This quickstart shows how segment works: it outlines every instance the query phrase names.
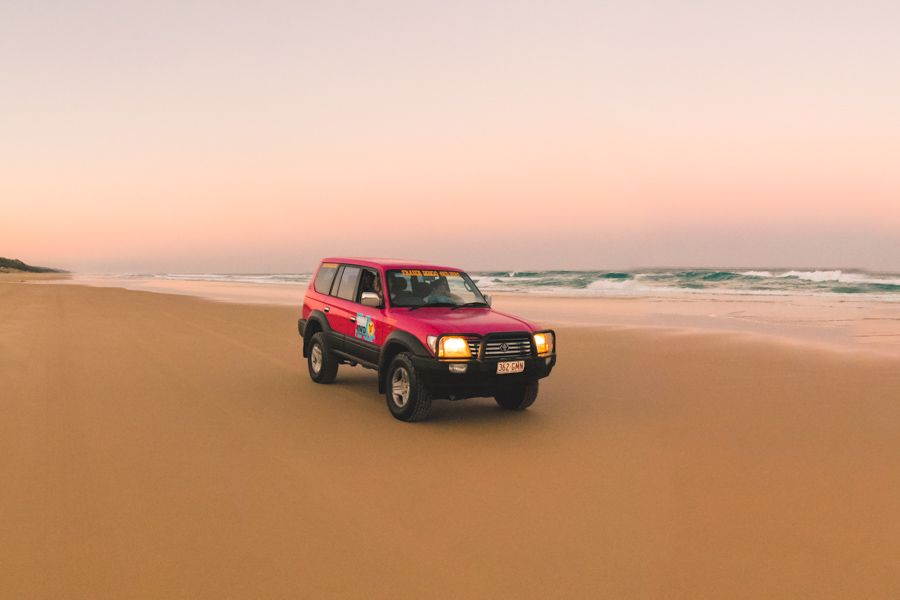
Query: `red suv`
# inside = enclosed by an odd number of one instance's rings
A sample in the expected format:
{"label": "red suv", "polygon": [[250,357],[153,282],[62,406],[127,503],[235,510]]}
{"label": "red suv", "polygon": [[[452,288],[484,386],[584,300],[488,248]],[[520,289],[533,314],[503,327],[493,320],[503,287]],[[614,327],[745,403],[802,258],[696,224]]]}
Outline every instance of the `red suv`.
{"label": "red suv", "polygon": [[461,399],[473,397],[494,397],[502,409],[524,410],[537,399],[538,380],[549,375],[556,362],[554,331],[541,329],[524,320],[492,309],[490,297],[482,294],[467,274],[455,268],[392,259],[328,258],[321,263],[305,296],[298,328],[303,340],[303,356],[308,359],[309,375],[315,383],[333,383],[340,364],[358,365],[378,371],[379,392],[385,393],[389,410],[398,420],[417,421],[427,417],[433,399]]}

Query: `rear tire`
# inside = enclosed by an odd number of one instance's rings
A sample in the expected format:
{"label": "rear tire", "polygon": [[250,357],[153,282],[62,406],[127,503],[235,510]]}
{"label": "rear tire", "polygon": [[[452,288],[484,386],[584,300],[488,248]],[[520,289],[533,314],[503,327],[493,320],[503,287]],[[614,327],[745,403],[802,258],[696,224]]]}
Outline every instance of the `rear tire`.
{"label": "rear tire", "polygon": [[310,377],[314,382],[322,384],[327,384],[331,383],[335,380],[339,364],[337,359],[331,351],[326,336],[321,332],[317,332],[311,337],[308,353],[308,368]]}
{"label": "rear tire", "polygon": [[407,353],[400,353],[391,362],[386,375],[385,395],[388,407],[392,415],[399,420],[403,421],[412,422],[424,420],[429,415],[431,407],[431,396],[428,390],[418,375]]}
{"label": "rear tire", "polygon": [[495,400],[500,407],[505,410],[524,410],[531,406],[537,398],[539,387],[539,381],[535,381],[528,383],[513,387],[502,391],[495,396]]}

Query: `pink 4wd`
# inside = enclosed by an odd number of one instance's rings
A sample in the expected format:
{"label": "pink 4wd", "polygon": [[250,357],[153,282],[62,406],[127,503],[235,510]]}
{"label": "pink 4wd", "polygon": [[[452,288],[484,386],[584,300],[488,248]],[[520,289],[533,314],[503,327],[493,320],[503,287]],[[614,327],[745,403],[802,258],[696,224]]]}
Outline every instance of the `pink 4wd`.
{"label": "pink 4wd", "polygon": [[549,375],[556,362],[554,331],[539,328],[526,320],[491,309],[490,297],[482,294],[468,275],[456,268],[393,259],[327,258],[320,265],[304,299],[299,327],[310,376],[314,382],[326,384],[334,381],[340,364],[358,365],[378,371],[378,391],[385,394],[390,414],[403,421],[418,421],[427,417],[433,400],[493,397],[503,409],[522,410],[534,403],[538,392],[538,380]]}

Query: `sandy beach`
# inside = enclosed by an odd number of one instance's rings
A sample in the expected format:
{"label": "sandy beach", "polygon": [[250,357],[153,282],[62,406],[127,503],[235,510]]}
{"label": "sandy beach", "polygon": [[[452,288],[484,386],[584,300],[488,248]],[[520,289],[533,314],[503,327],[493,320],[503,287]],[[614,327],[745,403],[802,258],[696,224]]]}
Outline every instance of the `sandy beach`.
{"label": "sandy beach", "polygon": [[[892,356],[739,333],[657,327],[655,322],[604,327],[564,324],[558,329],[559,363],[532,410],[517,415],[502,411],[489,399],[437,403],[432,419],[417,425],[391,419],[371,371],[342,367],[333,386],[313,385],[300,356],[296,307],[223,302],[115,288],[24,284],[4,275],[0,293],[0,598],[897,598],[900,592],[900,361]],[[533,310],[580,313],[580,307],[549,299]]]}

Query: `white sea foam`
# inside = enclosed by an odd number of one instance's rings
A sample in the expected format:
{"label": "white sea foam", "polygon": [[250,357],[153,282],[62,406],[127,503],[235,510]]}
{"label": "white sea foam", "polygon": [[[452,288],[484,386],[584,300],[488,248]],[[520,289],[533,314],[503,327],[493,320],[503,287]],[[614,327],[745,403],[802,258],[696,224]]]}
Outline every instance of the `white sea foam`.
{"label": "white sea foam", "polygon": [[835,281],[841,281],[842,270],[834,270],[832,271],[790,271],[777,275],[779,277],[795,277],[803,280],[816,282]]}
{"label": "white sea foam", "polygon": [[[646,297],[650,296],[714,294],[719,295],[777,296],[792,295],[851,296],[856,299],[900,301],[900,274],[882,273],[875,274],[856,270],[752,270],[736,271],[705,269],[660,269],[634,272],[578,271],[508,271],[472,273],[473,280],[486,293],[514,292],[550,296]],[[119,274],[126,278],[178,281],[200,281],[239,284],[260,284],[286,286],[306,286],[311,280],[311,273],[221,274],[214,273]]]}
{"label": "white sea foam", "polygon": [[589,292],[608,292],[620,294],[623,293],[633,293],[639,291],[645,291],[651,289],[649,286],[638,284],[635,279],[599,279],[588,284],[585,290]]}
{"label": "white sea foam", "polygon": [[179,281],[200,281],[242,283],[274,284],[279,285],[304,284],[309,282],[312,274],[226,274],[204,273],[193,274],[189,273],[167,273],[165,274],[155,274],[150,277],[155,279]]}
{"label": "white sea foam", "polygon": [[830,270],[802,271],[794,270],[781,272],[761,271],[743,271],[741,275],[770,278],[796,278],[802,280],[820,283],[828,282],[871,284],[894,285],[900,285],[900,276],[882,275],[854,271]]}

